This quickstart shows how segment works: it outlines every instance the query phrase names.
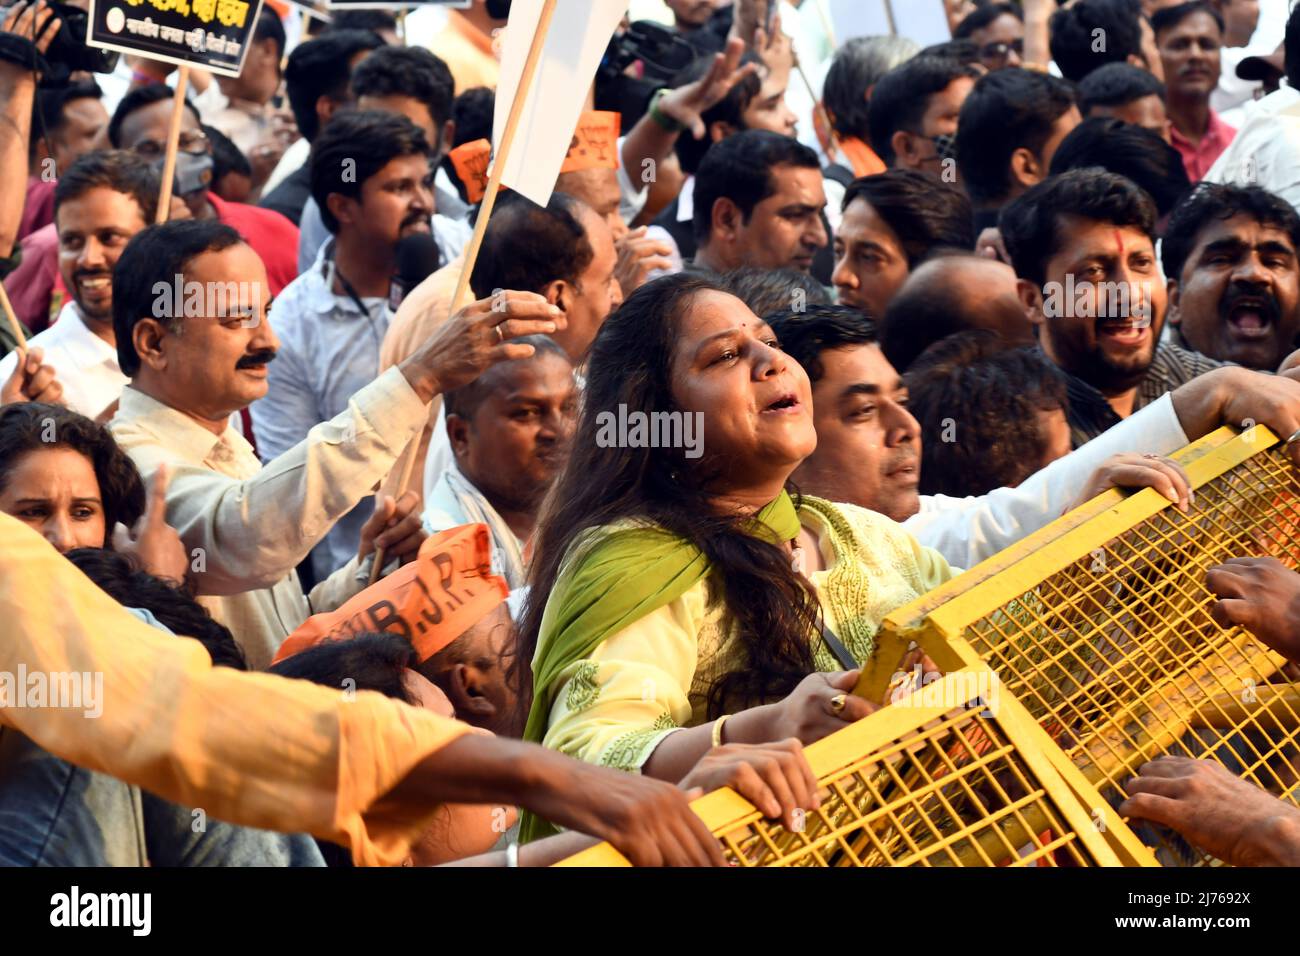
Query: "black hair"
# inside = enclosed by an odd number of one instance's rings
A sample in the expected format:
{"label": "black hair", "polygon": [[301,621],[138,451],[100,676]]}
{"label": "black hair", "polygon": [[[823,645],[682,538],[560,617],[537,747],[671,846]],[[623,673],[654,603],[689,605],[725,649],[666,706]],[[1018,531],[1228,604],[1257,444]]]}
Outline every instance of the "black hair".
{"label": "black hair", "polygon": [[1273,227],[1286,233],[1295,249],[1300,251],[1300,214],[1285,200],[1262,187],[1202,182],[1175,208],[1169,220],[1161,251],[1163,268],[1167,279],[1181,283],[1183,270],[1203,228],[1213,220],[1223,221],[1238,215],[1246,215],[1261,224]]}
{"label": "black hair", "polygon": [[163,625],[179,636],[195,639],[206,648],[213,665],[248,671],[245,655],[228,628],[212,618],[208,610],[191,596],[183,586],[154,576],[138,567],[135,558],[104,549],[80,548],[69,551],[65,556],[101,589],[124,607],[147,609]]}
{"label": "black hair", "polygon": [[965,39],[971,37],[974,32],[985,28],[1004,15],[1011,15],[1023,23],[1024,17],[1022,12],[1016,4],[1003,2],[989,4],[978,8],[963,19],[953,31],[953,39]]}
{"label": "black hair", "polygon": [[758,203],[775,193],[772,171],[782,165],[821,170],[815,151],[791,137],[764,130],[745,130],[712,145],[706,153],[695,175],[693,233],[700,245],[706,241],[711,229],[713,207],[720,198],[729,199],[737,206],[746,222]]}
{"label": "black hair", "polygon": [[1300,89],[1300,5],[1293,7],[1287,21],[1283,43],[1284,55],[1284,63],[1288,85],[1294,89]]}
{"label": "black hair", "polygon": [[964,77],[974,79],[979,75],[971,66],[952,59],[917,56],[890,71],[875,85],[869,105],[870,143],[881,160],[891,167],[896,159],[891,141],[894,133],[900,130],[917,133],[932,96],[943,91],[956,80]]}
{"label": "black hair", "polygon": [[917,46],[904,38],[871,36],[850,38],[835,53],[823,83],[823,101],[835,133],[843,137],[854,137],[869,143],[869,114],[868,97],[877,82],[892,69],[912,56]]}
{"label": "black hair", "polygon": [[809,274],[793,269],[773,269],[742,266],[725,274],[722,278],[723,283],[731,293],[741,300],[760,318],[794,307],[795,296],[802,295],[802,306],[829,305],[832,299],[825,287]]}
{"label": "black hair", "polygon": [[275,43],[277,52],[276,56],[277,62],[283,59],[287,43],[287,39],[282,21],[271,7],[267,6],[262,9],[256,24],[252,42],[256,44],[270,39]]}
{"label": "black hair", "polygon": [[[1141,21],[1143,14],[1139,0],[1079,0],[1073,6],[1055,11],[1049,22],[1051,56],[1065,78],[1078,83],[1093,70],[1107,63],[1124,62],[1131,56],[1143,56],[1141,48]],[[1101,45],[1095,42],[1098,37],[1105,39]]]}
{"label": "black hair", "polygon": [[914,267],[935,249],[945,247],[973,250],[976,242],[972,209],[966,195],[954,186],[914,170],[895,169],[853,180],[845,190],[843,210],[859,199],[867,203],[898,236],[910,266]]}
{"label": "black hair", "polygon": [[[928,346],[953,334],[969,330],[972,326],[967,317],[970,303],[960,286],[937,281],[916,281],[909,278],[890,301],[880,326],[880,345],[887,359],[900,373],[906,371]],[[969,253],[944,258],[967,259],[977,263],[988,263],[988,259]]]}
{"label": "black hair", "polygon": [[1216,23],[1221,34],[1225,31],[1226,27],[1222,14],[1212,5],[1201,0],[1194,0],[1171,7],[1164,7],[1154,12],[1150,18],[1152,29],[1157,36],[1165,30],[1175,27],[1190,16],[1200,13],[1208,14]]}
{"label": "black hair", "polygon": [[454,95],[454,82],[450,71],[445,62],[426,49],[419,47],[382,46],[362,61],[352,74],[351,83],[352,92],[356,97],[401,95],[414,98],[426,106],[434,125],[436,135],[441,136],[441,127],[451,118]]}
{"label": "black hair", "polygon": [[108,547],[115,524],[119,522],[131,528],[144,513],[146,502],[144,485],[136,466],[117,444],[107,429],[88,418],[59,405],[30,402],[21,402],[0,406],[0,490],[5,487],[15,466],[22,457],[30,452],[62,447],[78,452],[90,461],[96,476],[104,513],[106,538],[103,546]]}
{"label": "black hair", "polygon": [[289,101],[298,129],[310,143],[320,130],[315,104],[321,96],[326,96],[340,104],[347,100],[351,73],[350,61],[358,52],[375,49],[384,45],[381,38],[369,30],[334,30],[299,44],[290,54],[285,71],[285,82]]}
{"label": "black hair", "polygon": [[492,89],[485,87],[474,87],[464,91],[454,99],[452,107],[452,117],[456,125],[452,148],[481,139],[492,140],[494,118],[495,94]]}
{"label": "black hair", "polygon": [[934,44],[924,48],[916,55],[920,57],[940,57],[953,60],[969,65],[980,63],[980,47],[971,39],[955,39],[946,42]]}
{"label": "black hair", "polygon": [[534,346],[534,354],[526,358],[499,362],[465,385],[447,392],[443,396],[443,408],[447,417],[454,415],[467,421],[473,418],[481,404],[495,388],[502,373],[507,371],[516,362],[533,362],[545,356],[558,356],[572,366],[572,361],[567,352],[548,335],[536,334],[516,338],[513,342]]}
{"label": "black hair", "polygon": [[233,172],[251,178],[252,174],[251,165],[243,153],[227,136],[214,127],[204,125],[202,129],[212,144],[213,170],[212,180],[215,185],[226,175]]}
{"label": "black hair", "polygon": [[923,437],[919,493],[957,496],[982,495],[1000,487],[1015,486],[1033,472],[1046,451],[1037,412],[1069,409],[1063,374],[1035,347],[1008,347],[996,334],[987,330],[971,330],[954,334],[930,346],[903,376],[908,389],[908,408],[920,425]]}
{"label": "black hair", "polygon": [[72,102],[83,99],[102,99],[103,91],[94,80],[85,80],[54,87],[38,86],[33,99],[29,147],[29,160],[34,158],[37,144],[43,138],[56,135],[66,123],[65,108]]}
{"label": "black hair", "polygon": [[1081,112],[1086,116],[1095,106],[1118,107],[1148,96],[1157,96],[1163,101],[1167,95],[1165,85],[1151,73],[1126,62],[1114,62],[1095,69],[1081,80],[1077,87]]}
{"label": "black hair", "polygon": [[[819,607],[807,583],[792,570],[788,553],[744,531],[745,518],[719,512],[707,489],[718,464],[708,456],[693,462],[681,448],[601,447],[597,440],[603,413],[621,406],[648,415],[674,408],[671,368],[680,327],[696,296],[725,291],[718,283],[686,272],[654,279],[638,288],[603,324],[594,341],[572,451],[542,513],[529,572],[530,589],[519,625],[519,660],[534,661],[544,608],[563,561],[582,532],[625,519],[641,519],[698,547],[712,571],[709,576],[710,599],[722,605],[725,627],[737,635],[743,661],[713,682],[705,695],[708,717],[785,696],[813,669],[812,638],[818,631]],[[527,706],[527,688],[521,688],[521,701]]]}
{"label": "black hair", "polygon": [[323,223],[331,234],[337,233],[340,224],[328,206],[328,197],[335,192],[354,199],[361,195],[363,184],[395,158],[414,155],[428,156],[429,145],[422,131],[406,116],[382,110],[360,110],[348,109],[335,114],[313,142],[309,161],[311,194],[319,209]]}
{"label": "black hair", "polygon": [[[158,296],[155,287],[160,284],[170,288],[191,260],[207,251],[219,251],[246,242],[234,228],[215,220],[180,220],[148,226],[130,239],[113,269],[113,320],[119,366],[128,378],[137,374],[141,363],[133,342],[133,328],[144,318],[164,318],[155,315]],[[179,333],[182,316],[172,315],[166,318],[168,327]]]}
{"label": "black hair", "polygon": [[1052,135],[1056,123],[1075,103],[1073,88],[1065,81],[1047,74],[1020,68],[1009,68],[990,72],[978,80],[960,110],[956,157],[964,186],[976,207],[996,206],[1012,189],[1010,162],[1016,149],[1026,148],[1038,156]]}
{"label": "black hair", "polygon": [[767,321],[780,343],[782,350],[800,365],[814,384],[824,376],[821,354],[828,350],[854,346],[879,344],[877,324],[859,310],[848,306],[827,304],[813,306],[804,311],[786,310],[768,316]]}
{"label": "black hair", "polygon": [[63,203],[80,197],[91,189],[103,187],[131,196],[140,208],[142,218],[145,223],[154,221],[160,188],[160,176],[150,163],[134,152],[122,150],[98,150],[84,154],[60,175],[55,187],[53,199],[55,216]]}
{"label": "black hair", "polygon": [[[714,122],[725,122],[737,131],[746,129],[743,113],[761,90],[761,81],[758,75],[749,75],[733,86],[723,98],[700,115],[706,130],[705,135],[697,139],[689,129],[678,135],[674,148],[683,172],[687,174],[696,173],[704,156],[712,145],[708,129]],[[709,71],[714,60],[713,53],[697,58],[677,73],[668,84],[673,89],[698,81]],[[750,50],[742,56],[741,65],[752,63],[761,65],[762,61]]]}
{"label": "black hair", "polygon": [[[118,104],[109,122],[108,131],[109,142],[115,148],[122,148],[121,128],[128,116],[138,110],[164,100],[174,100],[175,91],[163,83],[152,83],[132,90],[126,94]],[[198,109],[188,97],[184,101],[185,106],[192,114],[196,122],[201,125],[202,121]]]}
{"label": "black hair", "polygon": [[1137,227],[1154,242],[1157,213],[1154,203],[1144,191],[1125,177],[1094,168],[1071,170],[1038,183],[1002,210],[998,227],[1018,277],[1042,286],[1045,281],[1045,265],[1061,247],[1061,218],[1069,216],[1124,227]]}
{"label": "black hair", "polygon": [[1083,122],[1066,136],[1054,154],[1050,169],[1053,175],[1080,168],[1101,168],[1128,178],[1151,196],[1161,217],[1168,214],[1192,186],[1180,153],[1149,129],[1107,117],[1094,117]]}
{"label": "black hair", "polygon": [[510,192],[499,199],[486,229],[480,253],[470,277],[470,286],[475,296],[481,299],[490,296],[498,289],[538,292],[552,281],[562,280],[576,285],[594,258],[594,252],[580,217],[579,201],[562,192],[553,192],[546,207],[539,206],[520,194]]}
{"label": "black hair", "polygon": [[417,702],[404,683],[404,671],[417,667],[418,653],[407,637],[393,632],[374,632],[361,634],[345,640],[325,640],[280,661],[269,668],[269,672],[283,677],[301,679],[342,691],[373,691],[414,706]]}
{"label": "black hair", "polygon": [[359,10],[341,10],[334,12],[332,18],[326,28],[326,32],[336,32],[344,30],[366,30],[378,33],[383,29],[397,33],[397,20],[391,12],[378,9],[361,9]]}

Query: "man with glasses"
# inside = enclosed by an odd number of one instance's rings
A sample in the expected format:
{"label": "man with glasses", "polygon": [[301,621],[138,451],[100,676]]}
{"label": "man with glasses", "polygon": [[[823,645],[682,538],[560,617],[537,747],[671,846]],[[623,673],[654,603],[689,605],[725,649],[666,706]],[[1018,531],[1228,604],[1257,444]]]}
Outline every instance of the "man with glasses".
{"label": "man with glasses", "polygon": [[979,62],[990,71],[1011,67],[1017,67],[1023,64],[1025,30],[1022,11],[1016,5],[1004,2],[985,6],[968,15],[954,30],[953,36],[955,40],[970,39],[977,46]]}
{"label": "man with glasses", "polygon": [[949,183],[956,180],[955,139],[961,107],[974,85],[978,75],[973,67],[942,57],[918,56],[891,70],[876,85],[869,104],[869,127],[872,146],[889,168],[916,170]]}
{"label": "man with glasses", "polygon": [[[213,166],[211,143],[203,132],[197,109],[187,101],[182,117],[177,153],[174,191],[196,220],[215,219],[236,229],[262,260],[267,270],[271,294],[275,295],[297,276],[298,229],[281,214],[246,204],[226,202],[210,191]],[[165,156],[167,137],[172,111],[173,91],[161,83],[134,89],[121,101],[109,125],[109,140],[115,148],[129,149],[161,168]]]}

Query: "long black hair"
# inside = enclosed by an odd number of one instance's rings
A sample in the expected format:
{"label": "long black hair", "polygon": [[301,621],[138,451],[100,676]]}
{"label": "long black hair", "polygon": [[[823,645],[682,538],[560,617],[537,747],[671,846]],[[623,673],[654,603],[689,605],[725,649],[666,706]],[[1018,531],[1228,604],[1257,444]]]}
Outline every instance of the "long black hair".
{"label": "long black hair", "polygon": [[117,444],[107,429],[88,418],[62,406],[39,403],[13,403],[0,408],[0,489],[6,487],[13,469],[21,457],[30,452],[62,447],[77,451],[91,462],[99,486],[105,521],[106,548],[117,521],[131,528],[144,512],[146,501],[144,485],[136,466]]}
{"label": "long black hair", "polygon": [[[711,291],[727,293],[723,286],[704,278],[678,273],[643,285],[604,323],[591,348],[585,389],[570,458],[547,498],[536,532],[528,598],[519,626],[520,663],[533,660],[545,605],[567,552],[582,531],[628,518],[645,519],[697,546],[710,563],[710,601],[724,601],[724,626],[737,628],[748,660],[710,686],[707,702],[709,717],[783,696],[814,669],[810,639],[818,620],[819,606],[807,583],[793,571],[788,553],[743,531],[744,516],[719,513],[708,485],[715,472],[708,455],[692,462],[679,448],[603,448],[597,442],[600,412],[652,413],[678,410],[671,390],[671,364],[682,321],[696,295]],[[519,698],[525,707],[531,696],[524,686]]]}

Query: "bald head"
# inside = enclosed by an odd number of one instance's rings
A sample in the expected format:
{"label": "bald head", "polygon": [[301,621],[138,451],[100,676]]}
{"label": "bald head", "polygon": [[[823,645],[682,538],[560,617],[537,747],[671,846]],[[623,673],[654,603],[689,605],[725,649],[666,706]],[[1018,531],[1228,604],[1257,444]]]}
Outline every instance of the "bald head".
{"label": "bald head", "polygon": [[972,329],[990,329],[1012,344],[1033,344],[1033,329],[1017,296],[1015,272],[1010,266],[995,260],[974,255],[950,255],[931,259],[913,270],[889,306],[881,330],[881,345],[886,355],[899,371],[905,371],[920,353],[932,343],[951,334]]}

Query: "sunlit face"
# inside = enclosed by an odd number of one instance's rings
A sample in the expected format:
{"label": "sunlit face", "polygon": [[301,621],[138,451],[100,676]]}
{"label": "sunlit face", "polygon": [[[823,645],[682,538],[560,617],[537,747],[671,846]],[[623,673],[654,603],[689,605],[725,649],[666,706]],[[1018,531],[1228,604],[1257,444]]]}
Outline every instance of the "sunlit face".
{"label": "sunlit face", "polygon": [[703,416],[703,471],[715,477],[709,489],[718,493],[776,483],[781,484],[816,447],[809,382],[803,368],[783,352],[770,328],[733,295],[706,290],[693,296],[681,319],[671,362],[671,389],[678,410]]}
{"label": "sunlit face", "polygon": [[25,453],[12,465],[0,491],[0,511],[20,520],[38,532],[61,554],[82,547],[103,548],[106,542],[106,519],[99,485],[92,462],[84,455],[70,448],[58,445]]}
{"label": "sunlit face", "polygon": [[[186,287],[204,290],[203,302],[195,301],[196,311],[185,300],[180,333],[166,329],[158,341],[157,354],[143,357],[156,393],[161,391],[169,405],[209,422],[221,422],[267,393],[267,365],[280,345],[267,317],[268,285],[265,267],[255,252],[242,242],[222,250],[204,252],[187,263],[184,273]],[[224,306],[217,297],[225,296]]]}
{"label": "sunlit face", "polygon": [[1183,18],[1180,22],[1161,31],[1157,41],[1167,85],[1171,96],[1199,98],[1208,97],[1218,84],[1220,75],[1220,53],[1223,37],[1216,21],[1208,12],[1197,12]]}
{"label": "sunlit face", "polygon": [[485,382],[490,380],[491,390],[466,422],[454,414],[447,417],[447,430],[458,465],[465,474],[499,509],[536,510],[566,458],[576,421],[577,396],[572,364],[564,357],[547,351],[527,359],[503,363],[485,373]]}
{"label": "sunlit face", "polygon": [[422,153],[395,157],[362,183],[360,195],[356,199],[335,193],[329,197],[330,207],[340,222],[340,231],[346,229],[363,238],[367,245],[374,248],[393,248],[401,238],[420,233],[429,234],[434,209],[433,174],[426,157]]}
{"label": "sunlit face", "polygon": [[797,117],[787,105],[785,98],[790,78],[790,70],[787,65],[773,69],[766,69],[759,92],[750,102],[741,113],[744,128],[766,130],[783,135],[794,136],[797,130]]}
{"label": "sunlit face", "polygon": [[962,76],[955,79],[946,87],[930,96],[916,132],[904,131],[904,149],[896,155],[895,168],[909,168],[928,173],[933,176],[941,176],[944,171],[944,158],[934,140],[940,136],[955,136],[958,129],[958,119],[961,107],[974,85],[974,78]]}
{"label": "sunlit face", "polygon": [[1246,214],[1239,214],[1225,220],[1212,219],[1200,229],[1180,277],[1172,277],[1170,321],[1176,323],[1191,346],[1204,355],[1272,372],[1295,347],[1300,327],[1300,276],[1297,265],[1297,251],[1286,231],[1261,222]]}
{"label": "sunlit face", "polygon": [[758,202],[745,222],[738,214],[733,224],[736,265],[773,269],[790,268],[805,272],[810,271],[814,256],[828,241],[822,216],[826,200],[820,169],[782,165],[773,168],[769,173],[774,189],[773,194]]}
{"label": "sunlit face", "polygon": [[623,302],[623,294],[615,273],[617,255],[612,235],[605,220],[590,209],[584,209],[578,214],[593,252],[592,258],[576,283],[567,283],[556,302],[565,312],[567,327],[552,336],[576,363],[581,363],[607,317]]}
{"label": "sunlit face", "polygon": [[859,505],[901,522],[918,511],[921,443],[920,425],[907,409],[907,386],[877,344],[862,344],[822,351],[819,358],[824,373],[811,388],[818,446],[794,474],[800,488],[817,496]]}
{"label": "sunlit face", "polygon": [[1164,320],[1167,295],[1155,258],[1152,242],[1139,228],[1062,216],[1057,226],[1062,248],[1046,263],[1043,299],[1035,319],[1041,323],[1040,340],[1049,356],[1059,366],[1109,395],[1137,386],[1152,362]]}
{"label": "sunlit face", "polygon": [[557,178],[556,190],[580,200],[597,212],[606,222],[616,242],[630,230],[620,214],[621,193],[615,169],[610,168],[593,168],[559,174]]}
{"label": "sunlit face", "polygon": [[56,214],[56,227],[59,241],[58,256],[60,276],[86,321],[112,329],[112,270],[128,241],[146,226],[141,209],[134,197],[107,187],[95,187],[61,203]]}
{"label": "sunlit face", "polygon": [[831,279],[837,290],[840,303],[858,309],[877,321],[881,320],[889,303],[910,274],[909,260],[896,233],[865,199],[857,198],[845,209],[834,239],[835,266]]}

